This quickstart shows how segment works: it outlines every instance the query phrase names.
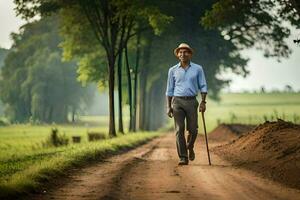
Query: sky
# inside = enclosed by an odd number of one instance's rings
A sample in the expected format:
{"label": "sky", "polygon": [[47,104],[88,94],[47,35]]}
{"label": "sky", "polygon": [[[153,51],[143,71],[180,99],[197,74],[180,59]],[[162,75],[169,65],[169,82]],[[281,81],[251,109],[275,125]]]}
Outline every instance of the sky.
{"label": "sky", "polygon": [[20,17],[16,17],[15,13],[14,8],[13,0],[0,0],[0,47],[5,48],[10,48],[11,44],[10,35],[11,32],[17,32],[20,26],[24,24],[25,24],[26,21],[22,20]]}
{"label": "sky", "polygon": [[291,36],[287,40],[288,45],[290,46],[293,51],[289,58],[281,59],[281,62],[279,62],[273,58],[268,59],[264,57],[262,52],[255,49],[244,50],[242,53],[243,56],[251,59],[248,63],[247,68],[251,73],[246,78],[228,73],[229,74],[222,74],[222,76],[220,77],[229,78],[233,80],[230,86],[229,91],[257,90],[264,86],[266,90],[283,89],[287,85],[292,86],[296,91],[300,91],[300,45],[293,44],[293,39],[300,38],[300,30],[293,30]]}
{"label": "sky", "polygon": [[[254,49],[245,50],[242,52],[242,56],[250,58],[247,68],[251,73],[246,78],[228,73],[224,73],[219,76],[222,78],[228,78],[232,79],[230,87],[224,90],[227,91],[237,92],[246,90],[251,91],[260,89],[263,86],[267,90],[279,89],[283,89],[287,85],[293,86],[294,90],[300,91],[300,45],[296,45],[291,41],[294,39],[300,38],[300,30],[292,30],[291,36],[288,40],[289,43],[293,52],[288,59],[283,59],[280,63],[273,59],[267,59],[263,57],[262,52],[258,51]],[[12,43],[9,36],[11,32],[17,32],[19,27],[26,22],[20,18],[15,16],[13,0],[0,0],[0,47],[9,48]]]}

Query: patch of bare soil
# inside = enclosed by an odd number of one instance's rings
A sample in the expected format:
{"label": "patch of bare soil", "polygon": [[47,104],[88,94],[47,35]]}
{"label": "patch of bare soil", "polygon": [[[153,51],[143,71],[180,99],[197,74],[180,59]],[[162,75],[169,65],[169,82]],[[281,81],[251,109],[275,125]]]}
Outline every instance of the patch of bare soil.
{"label": "patch of bare soil", "polygon": [[214,148],[213,151],[220,156],[230,161],[235,164],[258,172],[263,175],[292,187],[300,189],[300,126],[281,120],[274,122],[266,122],[258,126],[250,132],[231,142]]}
{"label": "patch of bare soil", "polygon": [[208,138],[211,140],[222,142],[227,142],[237,138],[243,134],[244,134],[250,131],[255,127],[254,125],[236,124],[221,124],[211,132],[208,134]]}

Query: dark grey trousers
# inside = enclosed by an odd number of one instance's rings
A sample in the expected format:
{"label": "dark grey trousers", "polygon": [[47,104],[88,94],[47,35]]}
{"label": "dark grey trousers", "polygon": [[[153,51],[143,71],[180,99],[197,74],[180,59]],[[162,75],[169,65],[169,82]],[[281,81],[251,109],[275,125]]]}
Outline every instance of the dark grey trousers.
{"label": "dark grey trousers", "polygon": [[[194,148],[194,144],[198,133],[198,114],[197,109],[199,105],[197,99],[190,99],[190,100],[178,98],[179,97],[173,97],[172,101],[173,113],[175,123],[176,137],[176,142],[177,150],[179,158],[188,158],[187,149],[192,149]],[[186,126],[189,133],[187,138],[187,142],[186,143],[185,134],[185,118],[186,120]]]}

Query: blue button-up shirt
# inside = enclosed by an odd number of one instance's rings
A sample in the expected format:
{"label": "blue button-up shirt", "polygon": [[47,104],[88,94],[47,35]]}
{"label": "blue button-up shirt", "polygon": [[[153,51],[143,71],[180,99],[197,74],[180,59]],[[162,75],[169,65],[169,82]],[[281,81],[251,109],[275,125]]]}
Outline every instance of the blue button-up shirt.
{"label": "blue button-up shirt", "polygon": [[204,72],[202,66],[199,65],[194,63],[190,62],[189,66],[185,69],[181,67],[180,63],[170,68],[168,74],[168,79],[167,83],[166,96],[197,96],[197,95],[199,91],[205,93],[207,92],[207,85]]}

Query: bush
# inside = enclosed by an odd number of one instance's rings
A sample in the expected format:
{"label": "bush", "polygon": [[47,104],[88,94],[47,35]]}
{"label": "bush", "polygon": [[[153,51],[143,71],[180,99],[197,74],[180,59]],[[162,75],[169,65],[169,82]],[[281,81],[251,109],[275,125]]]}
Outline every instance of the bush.
{"label": "bush", "polygon": [[4,121],[0,119],[0,126],[6,126],[7,125]]}
{"label": "bush", "polygon": [[45,147],[53,146],[57,147],[59,146],[68,145],[69,141],[69,140],[64,133],[63,135],[58,134],[58,129],[56,128],[52,128],[50,135],[47,139],[43,145]]}
{"label": "bush", "polygon": [[88,141],[92,141],[106,139],[106,137],[104,133],[90,132],[86,133],[88,134]]}
{"label": "bush", "polygon": [[81,141],[81,136],[72,136],[72,139],[73,143],[80,143]]}

